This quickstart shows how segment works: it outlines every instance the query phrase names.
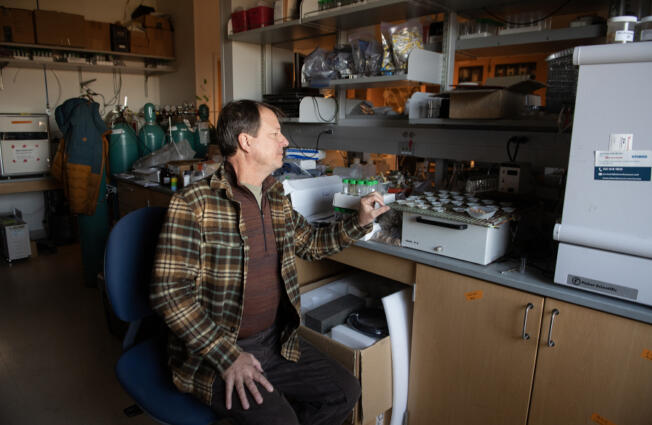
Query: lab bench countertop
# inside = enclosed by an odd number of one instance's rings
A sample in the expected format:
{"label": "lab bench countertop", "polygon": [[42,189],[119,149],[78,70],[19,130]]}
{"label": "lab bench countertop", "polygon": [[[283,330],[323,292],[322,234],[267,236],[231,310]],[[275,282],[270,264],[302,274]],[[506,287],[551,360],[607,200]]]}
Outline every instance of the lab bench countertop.
{"label": "lab bench countertop", "polygon": [[394,246],[372,241],[357,241],[355,246],[412,261],[421,264],[453,272],[524,291],[591,308],[612,314],[652,324],[652,307],[573,288],[554,283],[551,277],[546,276],[531,267],[526,267],[522,274],[519,270],[519,262],[515,261],[495,262],[486,266],[476,264],[409,248]]}

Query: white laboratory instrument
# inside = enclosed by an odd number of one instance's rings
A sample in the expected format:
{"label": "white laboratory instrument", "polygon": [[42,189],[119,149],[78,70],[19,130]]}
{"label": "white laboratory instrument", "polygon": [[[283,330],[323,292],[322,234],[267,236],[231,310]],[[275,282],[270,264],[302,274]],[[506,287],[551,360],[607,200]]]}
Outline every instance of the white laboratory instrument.
{"label": "white laboratory instrument", "polygon": [[48,128],[48,116],[44,114],[0,114],[0,176],[7,177],[46,173],[49,169],[49,162],[50,148]]}
{"label": "white laboratory instrument", "polygon": [[[554,229],[554,239],[560,241],[554,280],[556,283],[652,306],[652,183],[649,178],[652,167],[652,128],[649,103],[652,98],[652,43],[632,43],[577,47],[574,51],[574,63],[579,66],[578,87],[562,220]],[[613,143],[623,139],[623,134],[628,143]]]}

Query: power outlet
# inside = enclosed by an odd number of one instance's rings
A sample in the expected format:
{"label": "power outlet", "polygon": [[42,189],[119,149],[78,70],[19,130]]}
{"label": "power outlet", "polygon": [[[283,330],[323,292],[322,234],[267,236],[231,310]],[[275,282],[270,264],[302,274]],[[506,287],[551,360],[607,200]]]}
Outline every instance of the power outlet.
{"label": "power outlet", "polygon": [[415,147],[415,143],[411,140],[407,140],[405,141],[400,141],[398,144],[398,155],[407,156],[413,156],[415,151],[414,149]]}

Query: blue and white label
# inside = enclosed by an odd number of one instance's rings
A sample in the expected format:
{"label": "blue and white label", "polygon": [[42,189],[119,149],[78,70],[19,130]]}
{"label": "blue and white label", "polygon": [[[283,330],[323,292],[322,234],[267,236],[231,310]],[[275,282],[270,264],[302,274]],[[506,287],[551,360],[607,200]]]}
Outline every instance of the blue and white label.
{"label": "blue and white label", "polygon": [[630,151],[626,152],[604,151],[595,151],[594,180],[639,181],[651,181],[652,167],[652,151]]}

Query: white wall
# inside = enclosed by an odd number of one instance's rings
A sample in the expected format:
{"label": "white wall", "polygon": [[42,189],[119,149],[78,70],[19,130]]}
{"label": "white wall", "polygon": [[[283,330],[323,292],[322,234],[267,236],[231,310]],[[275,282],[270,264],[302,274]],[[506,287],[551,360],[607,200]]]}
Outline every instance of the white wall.
{"label": "white wall", "polygon": [[195,66],[194,57],[195,53],[194,44],[193,2],[188,0],[158,0],[158,11],[171,15],[174,28],[174,33],[176,64],[177,72],[170,74],[164,74],[159,77],[160,85],[160,104],[180,104],[186,102],[195,104]]}

